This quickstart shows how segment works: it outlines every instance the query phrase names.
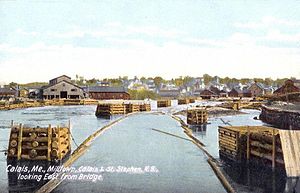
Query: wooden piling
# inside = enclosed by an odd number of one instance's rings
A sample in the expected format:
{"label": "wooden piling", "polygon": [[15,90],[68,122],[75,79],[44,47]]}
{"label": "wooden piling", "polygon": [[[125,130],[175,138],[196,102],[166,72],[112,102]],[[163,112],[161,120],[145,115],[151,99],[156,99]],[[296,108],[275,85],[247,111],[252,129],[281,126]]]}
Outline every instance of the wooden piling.
{"label": "wooden piling", "polygon": [[276,161],[276,140],[275,136],[276,138],[275,133],[275,129],[272,129],[272,167],[273,171],[275,169]]}
{"label": "wooden piling", "polygon": [[22,138],[23,132],[23,125],[21,124],[20,123],[19,128],[18,141],[18,145],[17,158],[18,160],[21,159],[22,147],[22,140],[23,136]]}
{"label": "wooden piling", "polygon": [[246,156],[247,160],[247,165],[249,163],[250,155],[250,129],[248,125],[247,127],[247,148],[246,152],[247,150],[247,156],[246,154],[247,158]]}
{"label": "wooden piling", "polygon": [[[48,136],[48,147],[51,147],[52,143],[51,145],[52,139],[51,141],[52,136],[52,132],[51,125],[50,123],[47,130]],[[51,148],[47,148],[47,160],[50,161],[51,161]]]}

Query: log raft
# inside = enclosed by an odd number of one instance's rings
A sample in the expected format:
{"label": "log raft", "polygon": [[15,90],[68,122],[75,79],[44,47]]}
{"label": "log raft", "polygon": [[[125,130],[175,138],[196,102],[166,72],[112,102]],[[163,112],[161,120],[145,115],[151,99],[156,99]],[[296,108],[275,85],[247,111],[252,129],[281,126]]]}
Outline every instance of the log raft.
{"label": "log raft", "polygon": [[62,160],[69,154],[71,150],[70,133],[70,127],[52,127],[50,124],[47,128],[35,127],[27,127],[22,124],[16,125],[12,124],[8,147],[7,159],[26,160],[44,160],[51,161]]}

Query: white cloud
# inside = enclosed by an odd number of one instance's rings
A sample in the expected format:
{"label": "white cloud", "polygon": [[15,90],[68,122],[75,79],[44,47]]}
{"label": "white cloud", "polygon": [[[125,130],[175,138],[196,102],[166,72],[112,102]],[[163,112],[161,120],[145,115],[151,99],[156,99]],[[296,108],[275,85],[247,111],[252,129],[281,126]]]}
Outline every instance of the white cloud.
{"label": "white cloud", "polygon": [[34,31],[28,32],[29,31],[25,31],[21,29],[17,29],[16,32],[17,34],[27,36],[35,36],[39,35],[39,33]]}
{"label": "white cloud", "polygon": [[299,27],[300,25],[300,21],[296,21],[288,20],[277,18],[270,16],[265,16],[267,17],[263,17],[260,21],[256,22],[251,21],[249,22],[242,22],[234,23],[234,26],[238,28],[255,29],[269,28],[272,27],[276,26],[291,27]]}
{"label": "white cloud", "polygon": [[256,39],[249,35],[250,34],[240,33],[234,33],[229,37],[225,39],[221,40],[206,39],[188,38],[183,39],[183,42],[188,43],[199,45],[209,46],[216,47],[224,48],[225,47],[235,47],[244,46],[248,47],[253,46],[256,44]]}
{"label": "white cloud", "polygon": [[282,33],[278,30],[270,30],[265,37],[266,40],[282,42],[292,42],[299,43],[300,41],[300,33],[296,34],[284,34]]}
{"label": "white cloud", "polygon": [[0,62],[0,68],[5,70],[0,70],[0,81],[16,81],[20,82],[39,81],[46,81],[61,74],[66,74],[74,77],[77,73],[89,78],[119,77],[118,76],[126,75],[132,77],[136,75],[141,76],[155,76],[159,75],[168,78],[183,75],[196,76],[200,76],[205,73],[213,75],[228,76],[240,78],[243,77],[286,77],[295,76],[299,78],[300,64],[300,55],[299,49],[285,48],[271,48],[260,46],[244,46],[213,47],[211,48],[185,45],[174,42],[170,42],[166,43],[161,46],[146,44],[141,41],[136,41],[131,47],[121,48],[90,48],[74,47],[70,45],[58,46],[49,46],[39,43],[27,48],[22,48],[10,47],[8,51],[12,53],[15,52],[14,57]]}
{"label": "white cloud", "polygon": [[144,35],[150,37],[174,38],[184,34],[185,33],[178,30],[170,29],[165,29],[159,28],[155,26],[141,26],[137,27],[131,26],[126,26],[121,24],[117,22],[111,22],[113,23],[108,23],[104,24],[104,27],[100,29],[89,29],[89,30],[78,27],[73,26],[73,29],[65,32],[48,32],[47,35],[51,37],[62,38],[74,38],[87,36],[96,37],[116,37],[137,36]]}

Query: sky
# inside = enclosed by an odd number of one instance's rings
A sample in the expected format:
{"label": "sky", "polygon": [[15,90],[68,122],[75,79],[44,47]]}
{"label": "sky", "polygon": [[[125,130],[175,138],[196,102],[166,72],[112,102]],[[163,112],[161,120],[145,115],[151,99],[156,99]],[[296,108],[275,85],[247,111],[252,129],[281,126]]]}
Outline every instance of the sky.
{"label": "sky", "polygon": [[12,82],[24,83],[36,81],[45,82],[52,78],[65,74],[75,79],[76,74],[89,78],[115,78],[121,76],[143,76],[148,77],[160,76],[167,78],[182,76],[201,76],[206,73],[222,77],[251,78],[275,78],[293,77],[300,78],[300,1],[220,0],[155,0],[151,1],[143,0],[103,0],[99,1],[83,0],[0,0],[0,84]]}

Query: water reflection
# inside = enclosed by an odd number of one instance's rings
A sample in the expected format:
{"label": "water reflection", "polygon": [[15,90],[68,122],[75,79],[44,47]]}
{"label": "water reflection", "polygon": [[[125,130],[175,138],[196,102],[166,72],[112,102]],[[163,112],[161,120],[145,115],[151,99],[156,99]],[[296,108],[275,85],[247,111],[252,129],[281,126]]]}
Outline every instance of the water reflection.
{"label": "water reflection", "polygon": [[299,178],[287,178],[282,168],[278,168],[274,171],[269,167],[260,166],[252,164],[252,165],[239,164],[229,163],[231,164],[225,163],[223,169],[231,179],[239,185],[238,189],[241,189],[243,187],[247,189],[246,192],[252,192],[275,193],[300,193],[299,184]]}
{"label": "water reflection", "polygon": [[205,135],[206,133],[207,128],[207,124],[201,124],[203,125],[199,125],[195,126],[191,125],[188,127],[194,132],[200,135]]}

